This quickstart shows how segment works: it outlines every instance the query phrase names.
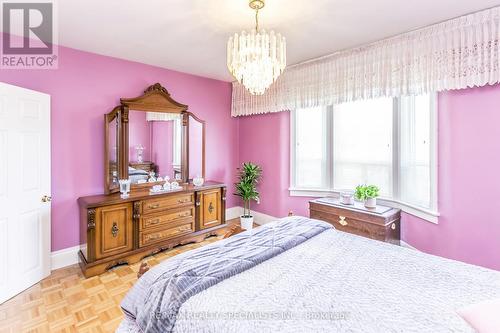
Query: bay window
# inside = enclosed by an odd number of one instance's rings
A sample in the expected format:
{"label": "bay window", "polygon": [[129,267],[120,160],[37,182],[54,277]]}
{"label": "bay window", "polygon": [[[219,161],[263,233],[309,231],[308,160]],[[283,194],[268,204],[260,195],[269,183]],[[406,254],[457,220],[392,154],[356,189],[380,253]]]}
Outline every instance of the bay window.
{"label": "bay window", "polygon": [[352,102],[333,106],[319,107],[292,111],[291,124],[291,195],[316,196],[334,195],[342,191],[352,191],[358,184],[371,184],[379,186],[382,202],[399,207],[433,222],[437,221],[436,174],[436,158],[437,120],[436,95],[428,95],[394,98],[382,98]]}

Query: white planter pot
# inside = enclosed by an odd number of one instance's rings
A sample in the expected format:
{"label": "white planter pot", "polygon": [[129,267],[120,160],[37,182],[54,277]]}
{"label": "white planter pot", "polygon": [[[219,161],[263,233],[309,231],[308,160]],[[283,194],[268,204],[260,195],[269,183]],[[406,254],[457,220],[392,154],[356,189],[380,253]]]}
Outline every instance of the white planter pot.
{"label": "white planter pot", "polygon": [[364,204],[366,208],[376,208],[376,198],[369,198],[365,200]]}
{"label": "white planter pot", "polygon": [[253,216],[248,217],[240,216],[240,222],[242,229],[248,230],[252,230],[253,226],[253,222],[254,218]]}

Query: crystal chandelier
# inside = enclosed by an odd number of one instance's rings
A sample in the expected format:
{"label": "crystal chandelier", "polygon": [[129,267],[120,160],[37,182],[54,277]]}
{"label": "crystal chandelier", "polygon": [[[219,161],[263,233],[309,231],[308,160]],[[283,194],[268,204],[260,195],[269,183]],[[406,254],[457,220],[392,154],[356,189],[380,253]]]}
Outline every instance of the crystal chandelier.
{"label": "crystal chandelier", "polygon": [[269,34],[264,30],[259,30],[258,14],[265,4],[264,0],[249,0],[249,5],[251,9],[255,10],[255,20],[256,24],[255,29],[249,32],[243,31],[239,36],[236,32],[233,37],[229,38],[227,45],[227,65],[229,70],[238,82],[244,85],[249,92],[254,95],[262,95],[265,91],[279,76],[285,68],[286,64],[286,45],[285,38],[278,33],[276,34],[272,30]]}

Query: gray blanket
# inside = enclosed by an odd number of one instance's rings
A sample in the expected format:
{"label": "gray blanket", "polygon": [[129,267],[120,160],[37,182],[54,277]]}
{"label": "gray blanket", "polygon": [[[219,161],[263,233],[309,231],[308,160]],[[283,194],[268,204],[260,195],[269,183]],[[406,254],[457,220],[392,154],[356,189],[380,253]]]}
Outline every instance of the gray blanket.
{"label": "gray blanket", "polygon": [[297,217],[292,217],[279,220],[253,230],[241,233],[229,238],[198,249],[181,254],[162,263],[141,277],[124,299],[121,306],[126,316],[135,322],[142,332],[171,332],[174,327],[179,309],[189,298],[218,283],[232,276],[236,275],[294,247],[332,227],[331,225],[320,221]]}

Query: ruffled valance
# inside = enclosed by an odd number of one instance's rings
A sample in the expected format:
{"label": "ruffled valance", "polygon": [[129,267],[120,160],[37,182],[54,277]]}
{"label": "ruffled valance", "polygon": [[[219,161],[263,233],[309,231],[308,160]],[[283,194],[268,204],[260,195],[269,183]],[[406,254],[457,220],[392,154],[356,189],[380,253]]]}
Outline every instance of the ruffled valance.
{"label": "ruffled valance", "polygon": [[258,96],[250,95],[241,84],[233,83],[232,100],[232,116],[250,115],[326,105],[331,105],[358,100],[388,96],[415,95],[426,93],[494,84],[500,82],[499,60],[500,14],[500,6],[464,16],[360,47],[344,51],[289,67],[264,95]]}

